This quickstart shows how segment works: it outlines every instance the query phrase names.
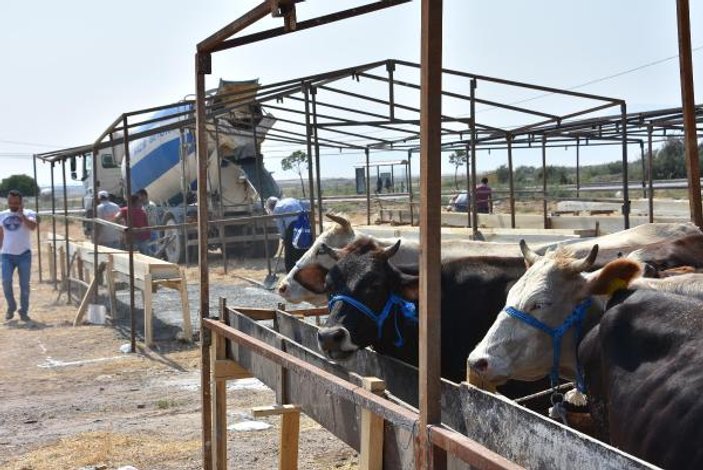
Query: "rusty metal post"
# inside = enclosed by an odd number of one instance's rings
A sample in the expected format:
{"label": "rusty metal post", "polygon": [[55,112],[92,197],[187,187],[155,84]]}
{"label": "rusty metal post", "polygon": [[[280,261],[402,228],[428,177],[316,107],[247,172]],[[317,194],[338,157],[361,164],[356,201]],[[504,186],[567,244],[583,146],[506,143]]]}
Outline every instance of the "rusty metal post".
{"label": "rusty metal post", "polygon": [[549,228],[548,224],[547,203],[547,179],[546,156],[546,142],[547,140],[546,135],[542,134],[542,191],[543,213],[543,228],[545,229]]}
{"label": "rusty metal post", "polygon": [[[408,150],[408,162],[407,166],[408,176],[408,186],[409,197],[410,215],[410,219],[411,227],[415,225],[414,216],[414,207],[413,198],[414,196],[412,184],[412,150]],[[367,183],[370,185],[370,182]],[[368,176],[368,170],[367,173]]]}
{"label": "rusty metal post", "polygon": [[[312,132],[310,114],[310,107],[309,84],[303,84],[302,86],[304,95],[305,115],[306,143],[308,174],[309,197],[310,199],[310,215],[311,219],[310,222],[313,238],[316,237],[317,228],[316,225],[316,217],[314,209],[315,205],[315,199],[313,171],[312,148]],[[319,218],[321,219],[322,215],[320,214]]]}
{"label": "rusty metal post", "polygon": [[509,183],[509,203],[510,207],[511,227],[513,230],[516,226],[515,207],[515,197],[514,178],[513,167],[512,144],[513,135],[508,133],[506,136],[507,143],[508,159]]}
{"label": "rusty metal post", "polygon": [[53,276],[54,282],[54,290],[57,290],[58,269],[57,254],[57,249],[56,242],[57,244],[56,227],[56,218],[55,195],[55,189],[54,168],[55,162],[52,161],[50,167],[51,165],[51,200],[52,222],[52,234],[53,238],[52,242],[53,250],[53,260],[54,272]]}
{"label": "rusty metal post", "polygon": [[70,279],[71,275],[70,270],[71,265],[70,260],[71,259],[69,247],[69,232],[67,198],[66,170],[65,167],[66,159],[61,159],[62,179],[64,214],[64,231],[66,255],[65,259],[66,265],[65,271],[66,273],[65,285],[67,296],[67,304],[71,304],[71,284]]}
{"label": "rusty metal post", "polygon": [[477,137],[476,126],[475,91],[478,83],[475,78],[470,81],[470,119],[471,149],[471,192],[467,194],[467,198],[471,193],[471,203],[467,205],[467,211],[470,208],[472,215],[472,237],[474,240],[478,238],[478,222],[476,198],[475,191],[477,183],[477,150],[476,141]]}
{"label": "rusty metal post", "polygon": [[627,129],[627,109],[625,101],[621,102],[621,127],[622,149],[623,184],[623,205],[624,229],[630,229],[630,209],[629,186],[628,166]]}
{"label": "rusty metal post", "polygon": [[[467,144],[465,148],[466,156],[466,184],[467,198],[468,198],[471,193],[471,174],[472,176],[471,167],[471,159],[473,159],[473,155],[471,153],[471,149],[470,144]],[[467,225],[470,229],[472,226],[472,212],[473,211],[469,210],[470,205],[467,200]]]}
{"label": "rusty metal post", "polygon": [[[35,203],[36,221],[37,225],[36,229],[37,245],[37,255],[38,267],[39,283],[42,283],[42,268],[41,245],[40,220],[39,213],[39,199],[41,194],[37,183],[36,187],[38,191],[35,191]],[[37,165],[36,161],[37,159],[36,154],[33,154],[33,173],[35,185],[37,181]]]}
{"label": "rusty metal post", "polygon": [[[310,93],[312,97],[312,120],[314,141],[315,157],[315,166],[317,189],[317,205],[319,217],[318,222],[319,231],[321,234],[323,230],[322,223],[322,213],[323,209],[322,204],[322,194],[320,170],[320,148],[318,136],[317,113],[317,108],[316,99],[317,91],[315,87],[310,87]],[[311,207],[311,211],[314,211],[314,207]]]}
{"label": "rusty metal post", "polygon": [[[225,219],[224,212],[224,203],[222,177],[222,164],[220,154],[220,140],[219,127],[217,123],[217,118],[213,116],[213,123],[215,130],[216,160],[217,158],[217,172],[219,201],[218,208],[219,212],[217,217],[221,219]],[[223,267],[225,275],[228,273],[228,259],[225,238],[225,233],[226,229],[225,225],[220,225],[218,229],[220,241],[221,251],[223,262]],[[255,140],[254,147],[256,153],[256,138]],[[264,231],[266,231],[266,224],[264,224]],[[270,272],[270,260],[269,262],[269,274]],[[268,252],[266,255],[268,261]],[[254,227],[257,227],[256,222]],[[268,245],[267,240],[265,245]]]}
{"label": "rusty metal post", "polygon": [[[257,125],[254,117],[255,111],[254,106],[250,105],[249,109],[250,113],[250,123],[252,127],[252,135],[254,143],[255,163],[256,176],[259,187],[263,189],[261,177],[261,172],[263,169],[263,156],[259,151],[257,129]],[[264,223],[263,236],[264,234],[264,252],[267,262],[267,269],[269,276],[274,275],[272,268],[271,257],[269,253],[269,244],[267,223]],[[262,209],[265,207],[265,203],[262,192],[259,193],[260,202]],[[258,222],[254,222],[255,227],[258,227]],[[226,228],[222,225],[222,232]],[[259,157],[261,160],[261,165],[259,165]],[[219,164],[219,152],[218,154],[218,166]]]}
{"label": "rusty metal post", "polygon": [[[134,268],[134,252],[133,213],[134,207],[132,202],[131,171],[131,166],[129,146],[128,124],[128,120],[127,116],[123,116],[122,124],[123,128],[123,141],[125,164],[125,178],[127,206],[127,227],[126,236],[128,253],[130,296],[130,353],[136,353],[136,326],[135,303]],[[147,340],[146,334],[147,326],[145,323],[145,344]]]}
{"label": "rusty metal post", "polygon": [[208,251],[208,228],[209,210],[207,202],[207,143],[205,105],[205,75],[211,73],[211,54],[195,53],[195,70],[196,92],[195,107],[196,129],[196,146],[198,170],[197,174],[198,208],[199,271],[200,277],[201,357],[202,434],[203,444],[203,468],[209,470],[213,469],[212,434],[212,413],[211,370],[211,354],[210,350],[211,342],[211,335],[203,325],[203,320],[210,318],[209,307],[209,276],[207,255]]}
{"label": "rusty metal post", "polygon": [[648,183],[649,187],[648,196],[649,222],[652,223],[654,222],[654,210],[653,199],[654,195],[653,180],[653,160],[652,141],[652,137],[653,129],[651,124],[649,124],[647,129],[648,137],[648,157],[647,161]]}
{"label": "rusty metal post", "polygon": [[394,79],[395,63],[389,60],[386,65],[386,67],[388,74],[389,98],[388,97],[389,113],[389,120],[391,121],[395,120],[395,114],[394,107],[395,109],[394,90]]}
{"label": "rusty metal post", "polygon": [[680,77],[683,112],[685,141],[686,168],[687,170],[691,219],[698,227],[703,229],[703,209],[701,203],[700,171],[697,147],[697,142],[692,58],[690,25],[689,0],[677,0],[677,11],[679,54]]}
{"label": "rusty metal post", "polygon": [[370,151],[368,145],[365,149],[365,158],[366,170],[365,174],[366,180],[366,205],[367,225],[371,225],[371,214],[370,191],[370,167],[369,169],[370,161],[369,163],[370,157]]}
{"label": "rusty metal post", "polygon": [[416,464],[419,469],[446,469],[446,452],[439,448],[434,448],[429,439],[428,426],[439,425],[441,421],[440,352],[441,333],[440,318],[441,303],[440,298],[440,243],[435,242],[441,239],[440,223],[441,197],[441,164],[442,54],[442,22],[443,0],[421,0],[421,156],[420,160],[421,170],[420,257],[420,295],[419,299],[420,315],[419,342],[419,407],[420,413]]}
{"label": "rusty metal post", "polygon": [[[91,205],[92,209],[91,236],[93,244],[93,278],[97,280],[98,272],[98,261],[99,263],[97,236],[97,229],[98,225],[96,221],[97,215],[97,193],[99,181],[98,176],[98,155],[99,151],[97,145],[93,145],[91,157],[93,162],[92,167],[92,183],[93,187]],[[97,304],[98,302],[98,289],[95,289],[93,293],[93,302]],[[115,316],[117,312],[111,312],[111,315]],[[113,158],[115,153],[113,149]]]}
{"label": "rusty metal post", "polygon": [[640,156],[642,171],[642,178],[641,183],[643,194],[643,198],[647,197],[646,171],[646,167],[644,147],[644,141],[640,139],[639,143],[640,149]]}
{"label": "rusty metal post", "polygon": [[577,137],[576,142],[576,197],[580,199],[580,139],[581,138]]}

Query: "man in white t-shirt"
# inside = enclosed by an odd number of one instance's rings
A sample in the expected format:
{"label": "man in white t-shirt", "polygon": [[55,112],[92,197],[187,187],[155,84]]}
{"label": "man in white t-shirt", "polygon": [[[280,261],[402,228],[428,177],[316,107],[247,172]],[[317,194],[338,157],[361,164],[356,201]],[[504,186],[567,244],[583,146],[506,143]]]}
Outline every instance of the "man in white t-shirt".
{"label": "man in white t-shirt", "polygon": [[23,208],[23,196],[18,190],[10,190],[7,197],[8,209],[0,213],[0,239],[2,263],[2,273],[3,289],[7,305],[6,320],[12,320],[17,307],[13,292],[13,278],[14,270],[18,269],[20,288],[20,306],[19,315],[22,321],[29,321],[28,311],[29,305],[31,266],[31,231],[35,230],[37,225],[35,211]]}
{"label": "man in white t-shirt", "polygon": [[[97,207],[97,217],[111,222],[120,211],[120,207],[109,199],[109,193],[103,190],[98,192],[99,203]],[[121,237],[120,232],[114,228],[102,225],[98,225],[97,230],[97,243],[107,247],[119,249],[121,244]]]}

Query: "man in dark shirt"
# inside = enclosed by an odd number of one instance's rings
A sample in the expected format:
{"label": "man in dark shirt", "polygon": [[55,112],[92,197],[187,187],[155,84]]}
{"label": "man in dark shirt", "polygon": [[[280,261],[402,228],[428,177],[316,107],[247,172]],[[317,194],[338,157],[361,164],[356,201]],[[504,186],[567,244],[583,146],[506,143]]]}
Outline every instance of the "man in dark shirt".
{"label": "man in dark shirt", "polygon": [[488,184],[488,180],[485,176],[481,181],[481,184],[476,187],[476,209],[478,213],[492,213],[492,190]]}

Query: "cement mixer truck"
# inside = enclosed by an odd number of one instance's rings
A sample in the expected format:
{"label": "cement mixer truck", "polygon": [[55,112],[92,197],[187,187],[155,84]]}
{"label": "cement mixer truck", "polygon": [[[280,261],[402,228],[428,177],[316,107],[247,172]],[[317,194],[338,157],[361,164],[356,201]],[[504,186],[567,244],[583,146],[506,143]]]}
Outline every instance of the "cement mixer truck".
{"label": "cement mixer truck", "polygon": [[[131,185],[132,194],[143,188],[148,192],[151,203],[146,208],[150,225],[176,225],[197,220],[197,167],[194,124],[185,120],[192,117],[193,103],[185,103],[158,111],[130,133],[137,136],[142,131],[166,129],[146,137],[130,141]],[[261,200],[271,196],[280,196],[280,188],[264,166],[260,146],[275,119],[257,106],[237,108],[208,121],[208,202],[212,219],[221,219],[262,214]],[[256,257],[264,254],[264,243],[269,242],[269,252],[274,253],[279,242],[275,222],[235,221],[221,225],[211,224],[209,236],[210,248],[227,250],[230,256]],[[197,232],[195,228],[173,228],[152,234],[152,253],[173,262],[183,262],[187,258],[197,262]],[[98,159],[99,190],[107,190],[114,199],[126,200],[126,163],[122,146],[102,151]],[[218,89],[213,92],[217,106],[217,96],[230,96],[234,93],[255,93],[258,81],[237,82],[221,81]],[[86,193],[85,204],[87,214],[92,211],[92,178],[85,178]]]}

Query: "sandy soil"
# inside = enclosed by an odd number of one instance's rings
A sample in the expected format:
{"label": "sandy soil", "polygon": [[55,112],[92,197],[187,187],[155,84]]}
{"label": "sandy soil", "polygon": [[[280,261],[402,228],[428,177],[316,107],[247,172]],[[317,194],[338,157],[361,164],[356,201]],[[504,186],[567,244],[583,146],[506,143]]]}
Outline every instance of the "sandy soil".
{"label": "sandy soil", "polygon": [[[139,469],[196,469],[202,466],[199,344],[160,341],[154,350],[139,349],[138,354],[122,354],[119,347],[129,341],[111,326],[71,326],[77,307],[66,304],[65,295],[57,301],[57,293],[50,284],[38,282],[35,255],[31,295],[30,324],[14,320],[0,324],[0,337],[3,359],[0,364],[0,467],[4,469],[75,469],[84,468],[111,469],[130,464]],[[229,430],[229,466],[235,468],[277,469],[279,418],[262,418],[258,424],[266,429],[255,431]],[[357,468],[358,457],[355,452],[304,415],[301,424],[299,468],[318,470],[334,468],[345,469]],[[275,404],[274,393],[255,380],[229,381],[228,392],[229,426],[247,424],[250,407]],[[231,261],[229,274],[225,275],[221,265],[212,267],[213,279],[241,282],[230,276],[234,271],[262,280],[266,273],[266,262],[261,260],[244,263]],[[196,279],[197,268],[191,267],[188,278]],[[3,298],[0,311],[6,311]]]}

